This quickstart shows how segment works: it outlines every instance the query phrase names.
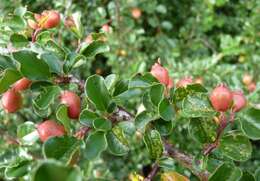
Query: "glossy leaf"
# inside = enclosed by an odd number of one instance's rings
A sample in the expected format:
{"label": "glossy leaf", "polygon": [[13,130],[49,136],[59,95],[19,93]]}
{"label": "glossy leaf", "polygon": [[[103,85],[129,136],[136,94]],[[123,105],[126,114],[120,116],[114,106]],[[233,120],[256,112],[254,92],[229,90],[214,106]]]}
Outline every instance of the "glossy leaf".
{"label": "glossy leaf", "polygon": [[16,47],[24,47],[28,45],[29,43],[29,42],[26,37],[20,34],[13,34],[12,36],[11,34],[10,40],[13,46]]}
{"label": "glossy leaf", "polygon": [[57,86],[47,86],[49,87],[44,87],[43,90],[37,97],[34,101],[35,102],[33,102],[35,106],[39,109],[43,110],[48,108],[51,103],[53,103],[54,99],[57,97],[60,92],[60,88]]}
{"label": "glossy leaf", "polygon": [[16,69],[16,66],[15,66],[13,61],[10,57],[2,55],[0,55],[0,69],[3,69],[4,70],[8,68],[12,69]]}
{"label": "glossy leaf", "polygon": [[158,105],[161,101],[163,99],[165,88],[162,84],[156,84],[152,86],[151,85],[150,91],[150,95],[151,101],[154,105],[155,106],[157,107]]}
{"label": "glossy leaf", "polygon": [[165,98],[165,99],[162,100],[159,104],[159,105],[158,109],[160,117],[166,121],[170,121],[173,120],[173,119],[175,115],[174,107],[173,106],[169,101],[169,100]]}
{"label": "glossy leaf", "polygon": [[48,160],[40,163],[38,167],[34,170],[32,178],[32,181],[47,181],[45,180],[52,181],[56,181],[60,180],[65,181],[82,181],[83,179],[80,171],[78,167],[69,167],[64,165],[63,163],[52,160]]}
{"label": "glossy leaf", "polygon": [[122,142],[118,138],[113,131],[111,131],[107,133],[106,137],[108,144],[108,149],[112,154],[117,155],[119,156],[124,155],[129,151],[128,145],[126,145]]}
{"label": "glossy leaf", "polygon": [[242,130],[245,134],[247,136],[251,139],[257,140],[260,139],[260,109],[252,108],[250,108],[245,111],[242,112],[240,118],[240,122]]}
{"label": "glossy leaf", "polygon": [[55,73],[59,75],[63,73],[62,69],[62,65],[60,60],[59,59],[54,53],[49,52],[47,53],[41,54],[41,58],[47,63],[50,69],[50,72]]}
{"label": "glossy leaf", "polygon": [[36,53],[24,50],[21,51],[13,53],[14,58],[20,63],[20,71],[23,75],[27,77],[31,80],[45,80],[49,78],[50,76],[49,66],[42,60],[38,58]]}
{"label": "glossy leaf", "polygon": [[87,57],[92,57],[98,54],[108,52],[110,49],[107,43],[103,41],[99,40],[95,41],[94,41],[91,43],[86,47],[81,50],[81,54],[82,54]]}
{"label": "glossy leaf", "polygon": [[241,179],[242,174],[241,170],[239,168],[229,164],[223,163],[223,164],[219,166],[211,176],[210,175],[209,181],[217,181],[222,180],[235,181],[239,180],[240,177]]}
{"label": "glossy leaf", "polygon": [[210,143],[214,142],[216,138],[217,126],[213,119],[205,118],[191,118],[189,125],[189,131],[191,138],[192,138],[201,143]]}
{"label": "glossy leaf", "polygon": [[39,137],[38,133],[36,129],[36,125],[32,122],[28,122],[30,121],[23,123],[18,126],[17,131],[17,136],[20,140],[21,143],[27,145],[31,145],[35,143],[38,139]]}
{"label": "glossy leaf", "polygon": [[86,146],[84,151],[86,155],[88,160],[93,160],[97,158],[107,147],[107,141],[105,135],[105,133],[100,131],[95,131],[97,132],[92,132],[88,137],[86,141]]}
{"label": "glossy leaf", "polygon": [[147,149],[148,149],[149,154],[152,159],[157,159],[162,155],[163,149],[163,145],[160,134],[157,130],[147,130],[144,135],[143,139]]}
{"label": "glossy leaf", "polygon": [[241,133],[237,131],[232,131],[222,137],[220,143],[219,149],[221,152],[221,153],[230,158],[236,161],[245,161],[249,159],[251,155],[252,151],[252,146],[248,138]]}
{"label": "glossy leaf", "polygon": [[149,73],[145,73],[144,75],[140,74],[136,74],[130,81],[129,84],[129,88],[146,88],[150,86],[154,83],[158,83],[158,81]]}
{"label": "glossy leaf", "polygon": [[166,121],[162,119],[157,119],[159,120],[155,120],[153,123],[157,131],[159,131],[159,133],[163,136],[165,136],[171,134],[171,133],[173,129],[173,121]]}
{"label": "glossy leaf", "polygon": [[200,94],[198,93],[194,95],[189,95],[183,100],[182,107],[183,114],[187,117],[193,118],[200,117],[213,117],[215,114],[215,112],[211,106],[211,105],[206,94]]}
{"label": "glossy leaf", "polygon": [[101,131],[109,131],[112,127],[111,121],[108,120],[103,118],[98,118],[93,121],[93,126],[96,130]]}
{"label": "glossy leaf", "polygon": [[148,112],[146,111],[144,111],[142,112],[136,116],[135,121],[135,125],[138,130],[142,132],[146,131],[145,130],[146,125],[153,120],[153,119],[152,115]]}
{"label": "glossy leaf", "polygon": [[95,105],[98,110],[103,111],[107,111],[108,107],[110,103],[110,99],[111,99],[108,91],[104,82],[104,80],[101,76],[97,75],[92,75],[94,76],[91,76],[87,79],[85,87],[86,93],[88,97]]}
{"label": "glossy leaf", "polygon": [[74,137],[64,136],[60,137],[52,137],[47,140],[44,144],[42,150],[43,148],[43,151],[44,157],[50,159],[50,158],[54,159],[59,160],[68,164],[72,161],[74,155],[79,151],[80,145],[80,141]]}
{"label": "glossy leaf", "polygon": [[93,126],[93,121],[99,117],[96,113],[93,112],[88,110],[89,109],[87,109],[83,110],[80,114],[80,118],[79,116],[80,123],[86,126],[91,127]]}
{"label": "glossy leaf", "polygon": [[29,160],[24,159],[20,158],[22,159],[18,159],[13,162],[7,167],[6,166],[5,173],[5,177],[9,179],[12,179],[21,177],[25,175],[29,172],[31,168],[30,169],[31,165],[31,161]]}
{"label": "glossy leaf", "polygon": [[70,121],[71,121],[69,117],[68,116],[68,108],[67,106],[62,104],[62,105],[59,106],[56,112],[56,116],[59,122],[60,121],[62,123],[65,129],[68,134],[70,133]]}
{"label": "glossy leaf", "polygon": [[247,171],[243,171],[243,174],[239,181],[256,181],[255,177],[249,172]]}

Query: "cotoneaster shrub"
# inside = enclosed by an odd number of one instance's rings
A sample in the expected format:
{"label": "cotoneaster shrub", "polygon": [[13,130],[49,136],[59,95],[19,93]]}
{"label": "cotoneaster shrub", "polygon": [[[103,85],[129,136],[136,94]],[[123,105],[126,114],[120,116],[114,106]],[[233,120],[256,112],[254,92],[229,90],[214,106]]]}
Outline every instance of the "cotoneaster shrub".
{"label": "cotoneaster shrub", "polygon": [[[258,90],[256,85],[257,79],[254,69],[250,63],[245,63],[249,68],[245,71],[240,65],[228,63],[239,57],[240,61],[254,49],[256,45],[242,51],[238,49],[240,43],[246,46],[252,45],[248,41],[254,41],[254,31],[250,31],[249,40],[226,36],[217,37],[218,32],[212,32],[212,37],[206,40],[202,37],[220,25],[207,22],[205,17],[194,35],[189,32],[189,24],[178,27],[179,34],[183,39],[167,43],[167,48],[155,48],[162,44],[161,39],[172,41],[170,32],[166,32],[167,22],[157,25],[156,20],[167,19],[172,15],[171,6],[156,4],[158,16],[152,17],[150,8],[155,5],[150,2],[143,5],[116,4],[97,2],[106,7],[111,20],[100,22],[89,14],[89,19],[75,11],[62,9],[62,5],[55,10],[37,9],[37,15],[22,7],[18,8],[1,19],[2,30],[0,63],[1,73],[0,87],[2,107],[1,116],[1,161],[0,174],[3,179],[46,180],[147,180],[169,180],[173,179],[186,180],[230,180],[230,174],[233,180],[253,180],[259,176],[256,141],[260,138],[258,127],[259,121],[259,110],[257,106]],[[126,17],[132,17],[127,26],[134,36],[148,41],[138,40],[131,44],[131,37],[118,34],[120,28]],[[221,3],[211,4],[197,3],[192,12],[207,6],[206,17],[213,17],[212,13],[217,9],[222,12]],[[110,10],[119,7],[124,18],[113,16]],[[147,34],[139,36],[135,27],[144,27]],[[191,48],[185,48],[190,35],[193,42]],[[93,8],[93,14],[104,11],[99,8]],[[214,38],[219,38],[222,45],[215,45]],[[84,26],[87,20],[92,22],[89,29]],[[176,41],[181,43],[180,47],[171,48]],[[183,13],[187,9],[175,2],[174,6],[182,7]],[[185,19],[188,14],[184,13],[178,21]],[[249,75],[253,78],[245,80],[243,75]],[[133,45],[137,50],[132,52],[129,45]],[[203,47],[195,41],[201,41],[207,48]],[[194,62],[186,59],[191,54]],[[253,19],[254,6],[250,7]],[[83,8],[79,2],[77,11]],[[239,72],[239,76],[227,76]],[[252,56],[252,63],[258,59]],[[111,69],[118,74],[110,74]],[[243,5],[239,3],[233,9]],[[179,23],[174,20],[176,27]],[[157,61],[160,54],[161,61]],[[210,44],[213,40],[214,47]],[[208,49],[214,53],[208,53]],[[99,5],[88,5],[94,7]]]}

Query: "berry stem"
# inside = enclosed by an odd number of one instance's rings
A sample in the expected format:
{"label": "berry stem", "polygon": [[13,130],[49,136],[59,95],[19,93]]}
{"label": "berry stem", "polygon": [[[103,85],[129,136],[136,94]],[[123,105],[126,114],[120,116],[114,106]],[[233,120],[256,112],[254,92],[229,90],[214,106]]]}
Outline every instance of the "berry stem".
{"label": "berry stem", "polygon": [[208,155],[215,149],[219,146],[220,139],[222,134],[223,133],[225,128],[227,127],[228,123],[224,112],[221,112],[219,118],[220,118],[220,122],[219,126],[217,130],[217,134],[216,138],[214,142],[208,145],[203,149],[203,153],[204,155]]}

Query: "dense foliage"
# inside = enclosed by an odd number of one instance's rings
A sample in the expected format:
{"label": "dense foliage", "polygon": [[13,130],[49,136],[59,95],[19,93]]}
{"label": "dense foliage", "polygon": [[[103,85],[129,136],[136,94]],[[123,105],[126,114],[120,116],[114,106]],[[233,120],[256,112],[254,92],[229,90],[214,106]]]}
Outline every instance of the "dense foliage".
{"label": "dense foliage", "polygon": [[0,118],[0,180],[66,181],[97,180],[126,180],[137,181],[146,180],[180,181],[187,180],[260,181],[260,88],[259,84],[260,62],[260,1],[256,0],[142,0],[83,0],[79,1],[67,0],[18,0],[14,1],[0,0],[0,93],[1,97]]}

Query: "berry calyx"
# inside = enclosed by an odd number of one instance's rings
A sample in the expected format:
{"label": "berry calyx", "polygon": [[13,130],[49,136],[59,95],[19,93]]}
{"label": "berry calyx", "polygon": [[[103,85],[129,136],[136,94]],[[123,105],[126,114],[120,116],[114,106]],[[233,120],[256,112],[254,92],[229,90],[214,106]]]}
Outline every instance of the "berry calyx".
{"label": "berry calyx", "polygon": [[233,101],[232,110],[233,112],[237,112],[239,111],[246,106],[247,102],[246,98],[243,93],[242,91],[233,91],[232,93],[233,97]]}
{"label": "berry calyx", "polygon": [[131,12],[133,18],[135,19],[139,19],[141,17],[142,13],[140,9],[136,7],[132,9]]}
{"label": "berry calyx", "polygon": [[177,88],[182,87],[187,87],[187,85],[189,85],[193,83],[193,81],[191,77],[186,77],[181,79],[177,82],[176,86]]}
{"label": "berry calyx", "polygon": [[161,83],[167,86],[169,83],[169,78],[170,80],[169,74],[167,69],[160,65],[162,64],[158,63],[160,62],[156,63],[152,66],[150,73]]}
{"label": "berry calyx", "polygon": [[212,105],[215,110],[220,112],[224,112],[228,110],[232,103],[232,93],[229,89],[228,87],[227,87],[223,84],[222,84],[213,89],[213,90],[210,95],[210,100]]}
{"label": "berry calyx", "polygon": [[76,94],[74,92],[68,91],[63,91],[60,96],[60,101],[61,103],[66,105],[67,107],[68,105],[68,116],[73,119],[77,119],[79,117],[81,104],[80,97]]}
{"label": "berry calyx", "polygon": [[49,138],[53,137],[62,136],[66,134],[66,132],[63,126],[52,120],[47,120],[37,125],[37,131],[39,135],[41,141],[44,142],[48,140]]}
{"label": "berry calyx", "polygon": [[17,91],[13,89],[10,89],[4,93],[2,97],[2,105],[4,109],[7,113],[13,113],[20,109],[22,105],[22,99],[21,94]]}
{"label": "berry calyx", "polygon": [[31,83],[31,80],[30,80],[25,77],[19,80],[13,85],[13,89],[17,91],[22,91],[28,89],[31,85],[32,81]]}

